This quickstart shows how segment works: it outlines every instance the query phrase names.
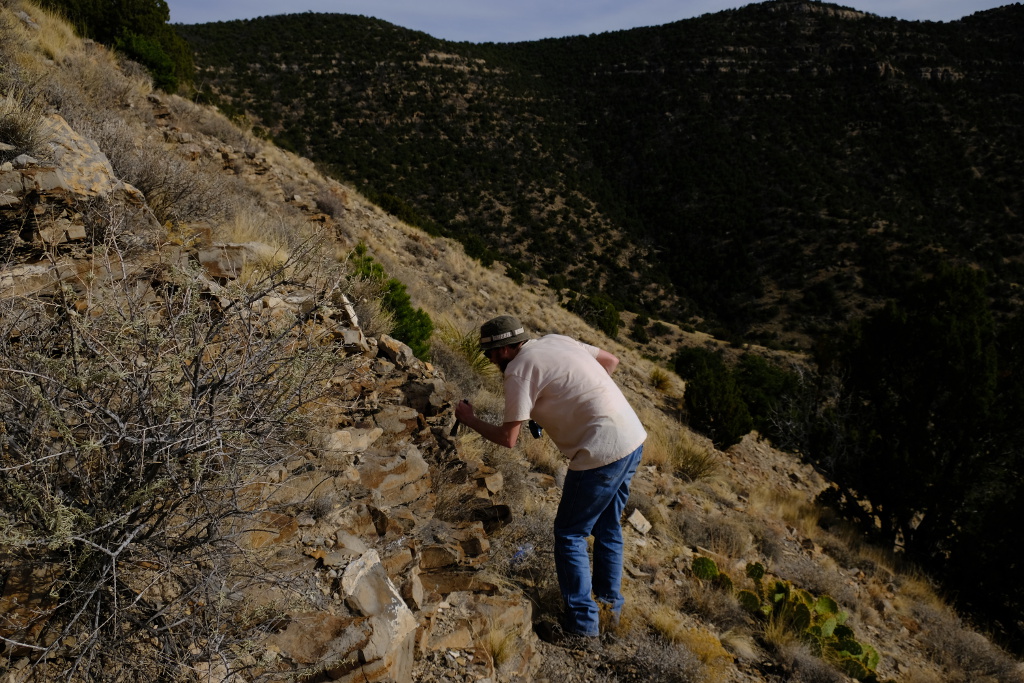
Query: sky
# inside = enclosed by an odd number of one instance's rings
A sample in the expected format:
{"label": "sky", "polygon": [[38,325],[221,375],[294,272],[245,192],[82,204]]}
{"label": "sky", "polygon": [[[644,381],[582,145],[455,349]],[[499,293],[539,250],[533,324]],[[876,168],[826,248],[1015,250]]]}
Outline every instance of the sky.
{"label": "sky", "polygon": [[[638,27],[659,25],[750,4],[733,0],[291,0],[283,4],[280,0],[167,0],[173,23],[193,24],[308,11],[365,15],[381,19],[405,28],[422,31],[434,37],[453,41],[486,42],[512,42],[597,33]],[[912,20],[952,21],[982,10],[1011,4],[1011,0],[847,0],[834,3],[881,16]]]}

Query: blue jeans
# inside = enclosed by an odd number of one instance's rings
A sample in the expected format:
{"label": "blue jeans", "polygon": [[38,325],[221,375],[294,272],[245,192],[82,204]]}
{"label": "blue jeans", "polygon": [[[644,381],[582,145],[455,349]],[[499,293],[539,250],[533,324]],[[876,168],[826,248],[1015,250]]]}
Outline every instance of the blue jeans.
{"label": "blue jeans", "polygon": [[[591,594],[618,614],[624,603],[621,588],[623,560],[623,546],[621,516],[629,495],[629,487],[642,455],[642,445],[629,455],[617,461],[595,469],[580,471],[569,470],[565,479],[562,495],[554,522],[554,557],[559,585],[566,608],[565,628],[569,633],[588,636],[599,635],[598,606]],[[594,538],[593,576],[588,555],[587,538],[592,534]]]}

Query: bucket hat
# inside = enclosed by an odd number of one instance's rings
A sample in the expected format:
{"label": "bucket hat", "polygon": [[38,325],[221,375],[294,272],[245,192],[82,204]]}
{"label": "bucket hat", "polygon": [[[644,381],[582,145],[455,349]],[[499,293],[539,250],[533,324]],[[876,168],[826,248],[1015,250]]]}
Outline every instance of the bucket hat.
{"label": "bucket hat", "polygon": [[509,315],[502,315],[485,322],[480,328],[480,348],[484,351],[525,341],[530,338],[517,318]]}

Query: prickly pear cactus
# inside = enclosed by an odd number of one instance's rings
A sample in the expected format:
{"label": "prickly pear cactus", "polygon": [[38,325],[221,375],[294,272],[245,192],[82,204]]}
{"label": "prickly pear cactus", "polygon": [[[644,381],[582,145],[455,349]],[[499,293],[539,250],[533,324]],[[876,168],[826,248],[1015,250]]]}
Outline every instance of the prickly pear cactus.
{"label": "prickly pear cactus", "polygon": [[789,582],[777,580],[769,587],[764,584],[765,568],[759,563],[749,563],[746,568],[746,574],[754,583],[756,591],[741,590],[736,593],[737,602],[757,618],[779,626],[792,633],[808,644],[812,653],[834,663],[839,669],[852,678],[867,683],[873,683],[877,680],[875,672],[880,660],[878,652],[869,645],[863,644],[855,639],[853,629],[845,625],[848,616],[829,595],[815,596],[805,590],[793,587]]}
{"label": "prickly pear cactus", "polygon": [[715,562],[709,558],[705,557],[696,557],[692,563],[692,571],[697,578],[703,581],[713,581],[719,574],[719,570]]}

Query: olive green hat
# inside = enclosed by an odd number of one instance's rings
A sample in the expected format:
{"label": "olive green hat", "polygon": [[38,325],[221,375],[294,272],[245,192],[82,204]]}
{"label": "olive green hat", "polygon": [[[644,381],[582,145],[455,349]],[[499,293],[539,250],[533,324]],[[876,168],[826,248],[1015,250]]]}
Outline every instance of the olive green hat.
{"label": "olive green hat", "polygon": [[480,348],[484,351],[525,341],[529,338],[518,319],[509,315],[502,315],[485,322],[480,328]]}

